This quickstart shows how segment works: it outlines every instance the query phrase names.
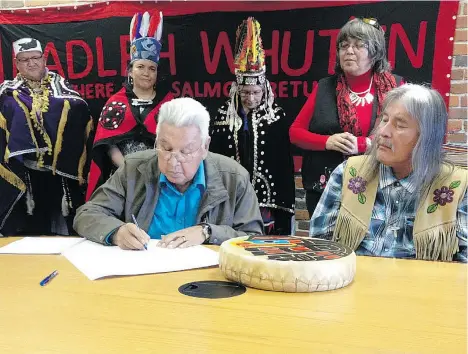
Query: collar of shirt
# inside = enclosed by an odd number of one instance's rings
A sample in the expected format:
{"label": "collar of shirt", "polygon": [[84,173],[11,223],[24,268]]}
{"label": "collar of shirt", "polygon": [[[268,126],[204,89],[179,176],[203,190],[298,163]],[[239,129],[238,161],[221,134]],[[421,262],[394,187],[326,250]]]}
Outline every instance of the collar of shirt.
{"label": "collar of shirt", "polygon": [[[204,162],[203,160],[200,164],[198,169],[189,187],[186,191],[186,192],[193,189],[194,188],[198,187],[202,193],[205,191],[206,187],[206,182],[204,166]],[[176,193],[178,194],[182,194],[175,187],[167,178],[164,174],[161,173],[159,178],[159,182],[162,187],[166,186]]]}
{"label": "collar of shirt", "polygon": [[396,183],[400,183],[403,188],[409,193],[414,193],[416,189],[413,183],[411,183],[411,174],[403,179],[398,180],[395,176],[391,167],[381,164],[380,163],[380,168],[379,189],[383,189]]}

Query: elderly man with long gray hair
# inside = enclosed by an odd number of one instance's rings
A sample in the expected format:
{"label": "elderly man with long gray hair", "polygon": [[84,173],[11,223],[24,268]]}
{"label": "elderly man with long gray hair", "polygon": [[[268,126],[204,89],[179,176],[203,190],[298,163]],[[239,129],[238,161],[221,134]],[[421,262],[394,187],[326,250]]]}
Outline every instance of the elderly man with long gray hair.
{"label": "elderly man with long gray hair", "polygon": [[158,245],[169,248],[186,247],[206,243],[219,244],[228,239],[249,234],[263,234],[263,224],[256,195],[250,181],[248,172],[234,160],[208,151],[210,140],[208,133],[210,116],[204,106],[190,98],[178,98],[163,104],[159,112],[155,148],[127,155],[123,164],[109,179],[93,193],[89,201],[78,210],[74,225],[79,234],[93,241],[110,245],[116,245],[124,249],[143,249],[150,239],[161,239]]}
{"label": "elderly man with long gray hair", "polygon": [[334,170],[310,222],[310,236],[331,239],[350,247],[359,255],[467,262],[467,238],[468,232],[467,199],[468,171],[453,165],[445,160],[442,148],[447,122],[447,110],[441,95],[435,90],[418,85],[406,84],[389,92],[385,98],[379,124],[376,128],[374,141],[366,155],[350,158]]}

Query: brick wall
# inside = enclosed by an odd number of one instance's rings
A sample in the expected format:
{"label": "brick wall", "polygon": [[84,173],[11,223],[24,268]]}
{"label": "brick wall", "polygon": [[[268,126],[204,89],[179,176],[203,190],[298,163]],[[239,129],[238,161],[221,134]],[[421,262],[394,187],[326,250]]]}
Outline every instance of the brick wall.
{"label": "brick wall", "polygon": [[468,16],[468,1],[460,2],[458,15],[456,21],[456,31],[454,39],[454,50],[452,62],[451,83],[450,101],[449,102],[448,142],[463,144],[467,144],[468,123],[467,114],[467,102],[468,90],[467,86],[468,80],[468,26],[467,22]]}
{"label": "brick wall", "polygon": [[[449,106],[448,141],[467,146],[468,122],[467,112],[468,86],[468,2],[464,0],[460,1],[458,15],[456,21],[456,31],[454,39],[454,51],[452,60],[451,87]],[[296,235],[307,235],[309,217],[305,204],[304,191],[302,188],[302,182],[300,177],[296,175]],[[94,2],[98,2],[102,0],[0,0],[0,8],[22,8],[32,6],[50,6],[66,4],[78,4]]]}

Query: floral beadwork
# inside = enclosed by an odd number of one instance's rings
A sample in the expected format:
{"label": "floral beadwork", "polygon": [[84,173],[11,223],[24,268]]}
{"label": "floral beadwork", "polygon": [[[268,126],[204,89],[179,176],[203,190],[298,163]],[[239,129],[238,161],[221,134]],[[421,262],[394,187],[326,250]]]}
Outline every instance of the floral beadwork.
{"label": "floral beadwork", "polygon": [[322,193],[326,186],[330,176],[332,172],[332,169],[328,167],[325,167],[324,169],[324,173],[319,176],[319,180],[314,182],[312,189],[317,192]]}
{"label": "floral beadwork", "polygon": [[367,181],[362,178],[363,177],[357,176],[357,172],[355,168],[354,167],[350,167],[349,171],[352,177],[349,181],[348,185],[348,189],[352,191],[353,193],[358,195],[358,200],[361,204],[365,204],[366,200],[364,193],[366,190],[367,185]]}
{"label": "floral beadwork", "polygon": [[440,190],[438,189],[434,191],[434,195],[433,201],[437,203],[442,206],[443,206],[447,203],[451,203],[453,200],[454,191],[445,186],[443,186]]}
{"label": "floral beadwork", "polygon": [[321,175],[320,178],[319,182],[320,182],[321,185],[325,186],[326,184],[327,179],[325,175]]}
{"label": "floral beadwork", "polygon": [[357,194],[365,192],[367,183],[363,178],[358,176],[358,177],[353,178],[349,181],[348,188],[353,191],[354,194]]}
{"label": "floral beadwork", "polygon": [[427,213],[432,213],[436,211],[439,205],[444,206],[448,203],[454,202],[453,201],[454,189],[458,187],[461,183],[461,182],[462,181],[459,180],[451,182],[449,186],[443,186],[439,189],[434,190],[434,196],[433,198],[434,204],[431,204],[427,209]]}

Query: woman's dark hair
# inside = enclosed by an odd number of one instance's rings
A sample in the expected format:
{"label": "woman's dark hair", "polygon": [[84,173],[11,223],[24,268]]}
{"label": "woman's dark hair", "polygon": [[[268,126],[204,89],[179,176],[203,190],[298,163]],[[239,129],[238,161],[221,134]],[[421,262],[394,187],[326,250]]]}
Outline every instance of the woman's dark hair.
{"label": "woman's dark hair", "polygon": [[379,73],[391,71],[391,66],[387,59],[386,45],[385,40],[384,31],[375,19],[364,19],[356,18],[347,22],[341,29],[338,35],[336,43],[336,58],[337,56],[335,71],[337,73],[344,73],[340,65],[339,54],[339,47],[340,43],[348,40],[351,38],[362,41],[367,45],[369,56],[372,62],[373,71]]}

